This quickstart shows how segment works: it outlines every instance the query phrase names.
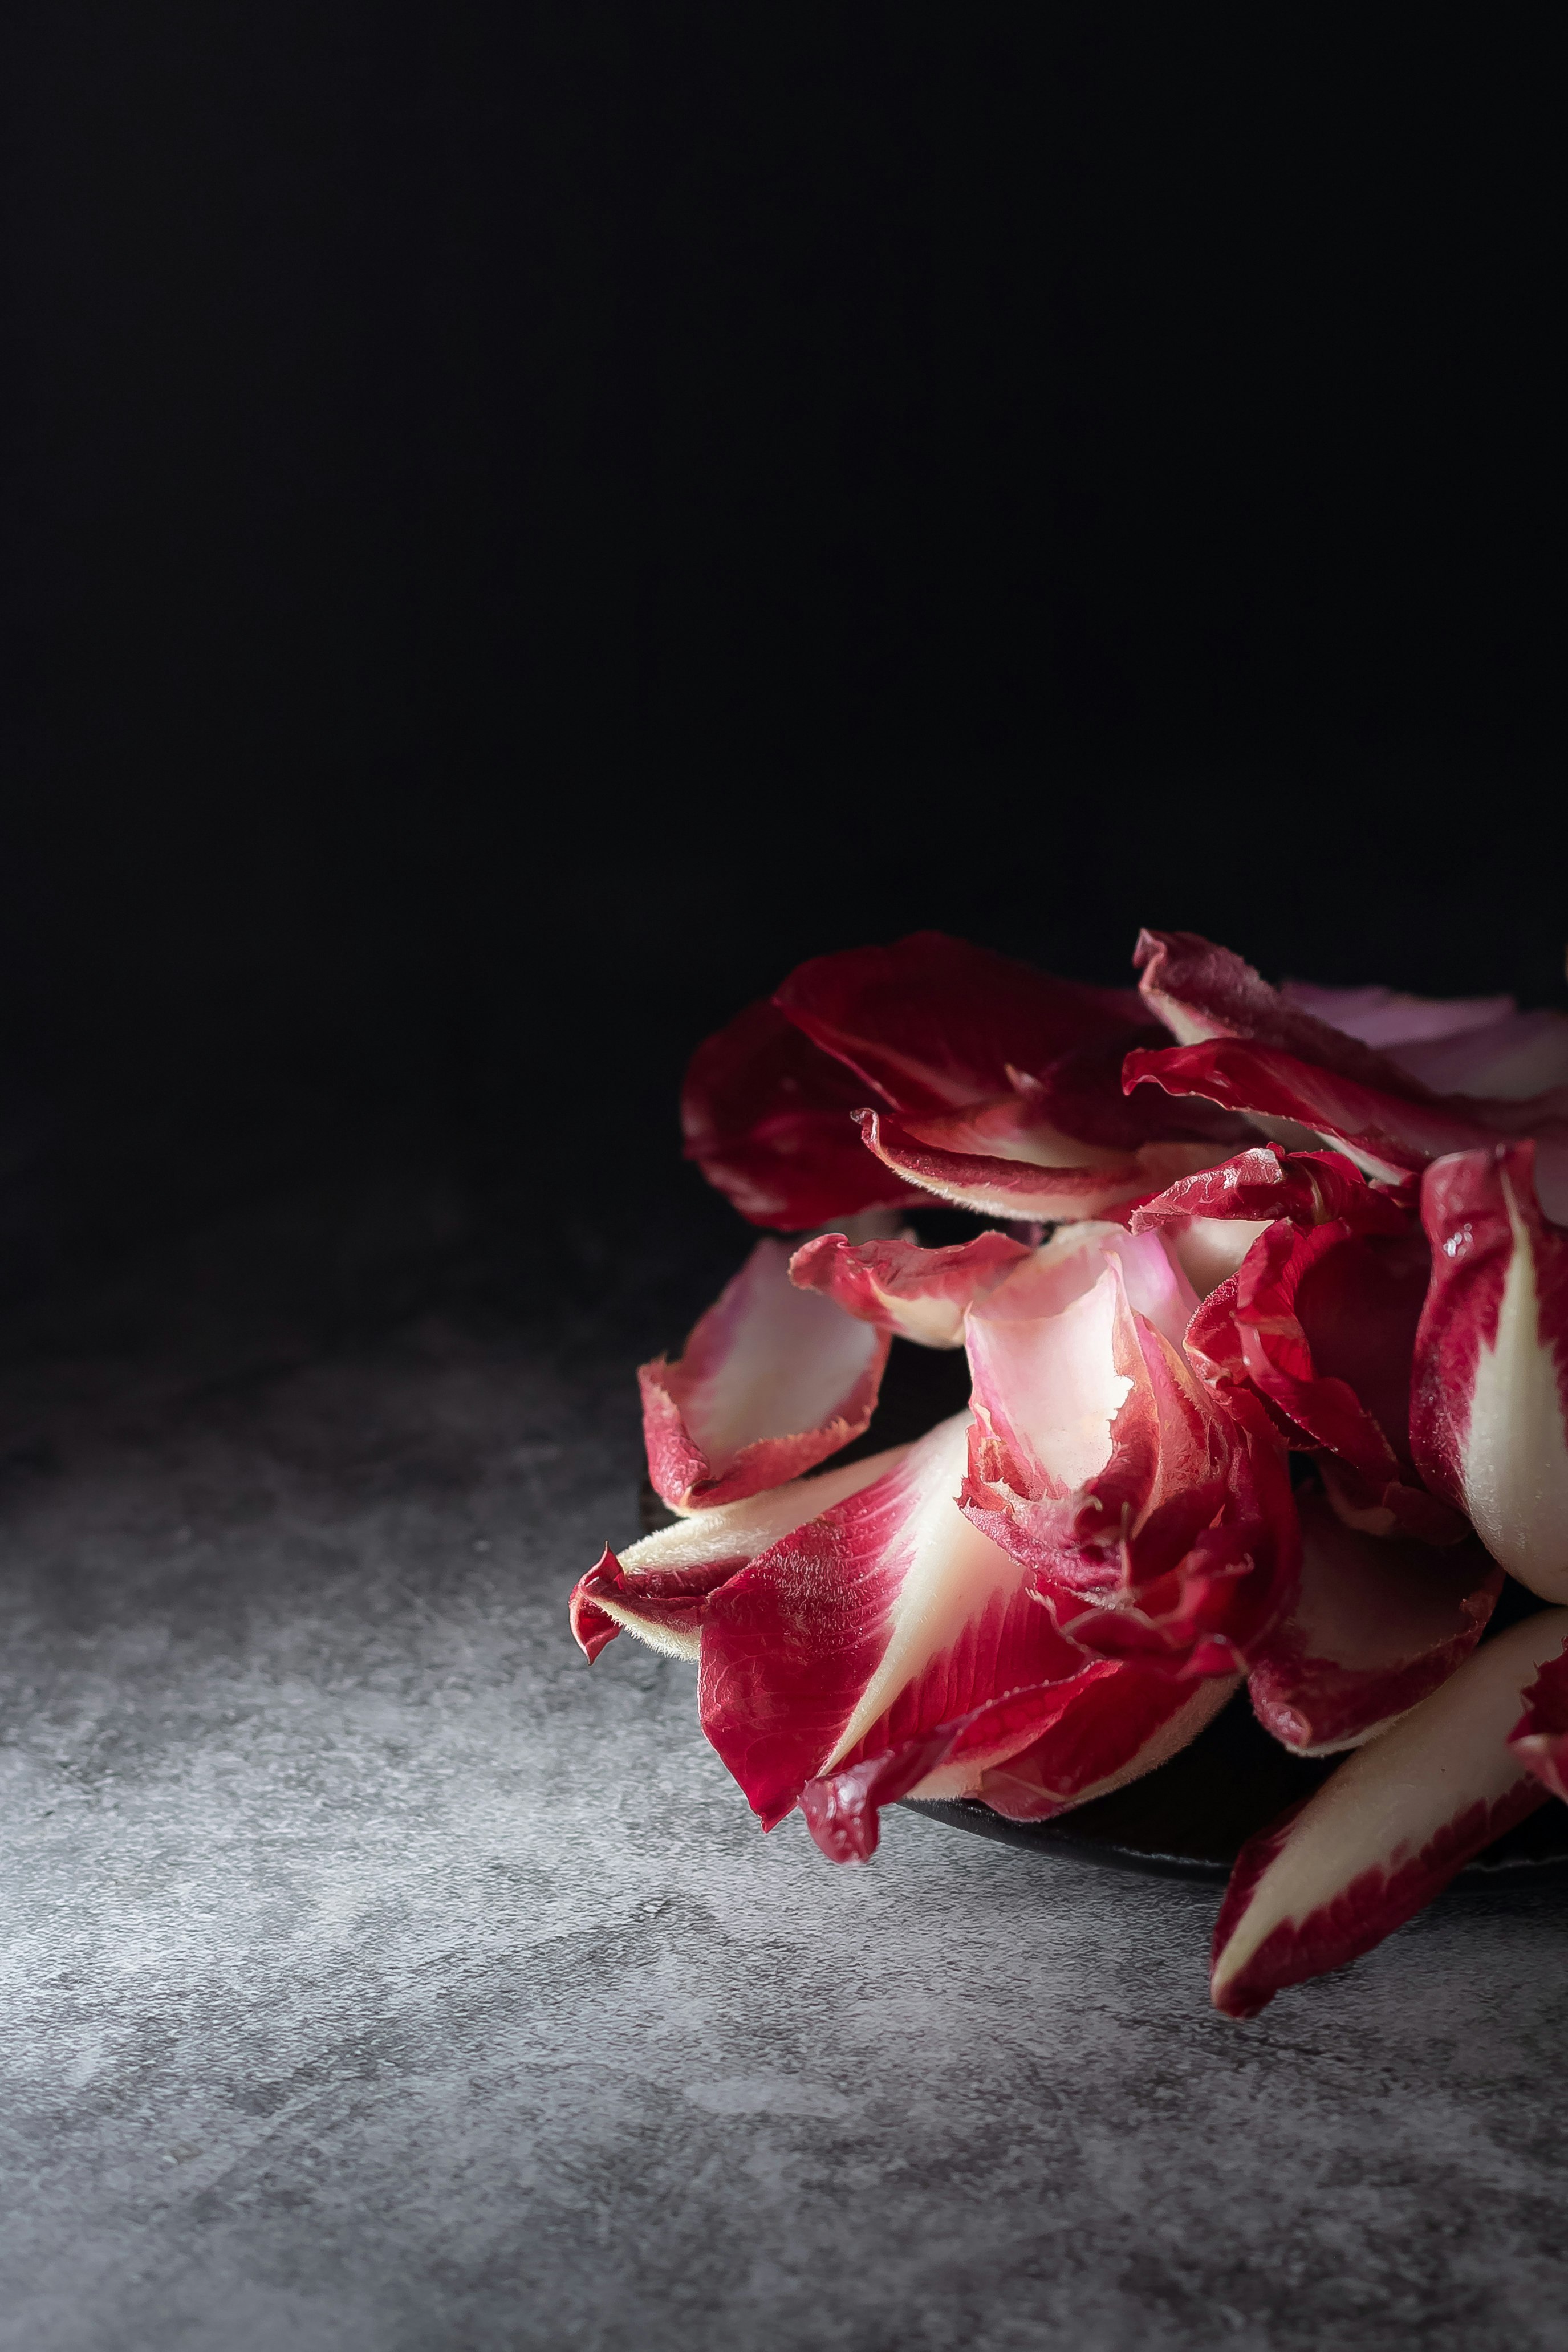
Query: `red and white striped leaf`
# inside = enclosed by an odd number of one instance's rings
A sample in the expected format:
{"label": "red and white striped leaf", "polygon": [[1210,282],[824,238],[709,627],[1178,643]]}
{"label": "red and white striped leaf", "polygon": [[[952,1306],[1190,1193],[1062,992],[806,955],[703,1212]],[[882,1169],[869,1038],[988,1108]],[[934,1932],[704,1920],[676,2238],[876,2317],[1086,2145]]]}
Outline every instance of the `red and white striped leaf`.
{"label": "red and white striped leaf", "polygon": [[[967,1415],[940,1424],[884,1476],[786,1536],[710,1596],[703,1623],[699,1696],[704,1730],[767,1827],[791,1811],[806,1782],[940,1731],[997,1699],[1063,1679],[1082,1668],[1082,1654],[1063,1639],[1032,1593],[1024,1570],[964,1518],[954,1501],[966,1460]],[[1032,1737],[1028,1720],[1006,1725],[1004,1738],[1021,1748]]]}
{"label": "red and white striped leaf", "polygon": [[637,1541],[618,1557],[606,1546],[596,1566],[580,1579],[570,1598],[572,1632],[590,1662],[624,1629],[666,1654],[697,1658],[707,1601],[715,1590],[792,1530],[887,1474],[910,1450],[900,1445],[848,1465],[821,1472],[733,1503],[691,1515]]}
{"label": "red and white striped leaf", "polygon": [[1215,2007],[1236,2018],[1254,2016],[1281,1990],[1353,1961],[1413,1916],[1470,1859],[1546,1800],[1547,1790],[1510,1743],[1524,1690],[1568,1637],[1568,1610],[1551,1610],[1521,1623],[1478,1649],[1447,1682],[1382,1736],[1354,1752],[1309,1801],[1248,1843],[1236,1866],[1215,1932],[1212,1995]]}
{"label": "red and white striped leaf", "polygon": [[1428,1482],[1469,1517],[1489,1550],[1511,1574],[1550,1601],[1568,1601],[1568,1233],[1544,1216],[1536,1189],[1537,1150],[1525,1142],[1473,1151],[1436,1162],[1423,1184],[1422,1213],[1433,1252],[1433,1279],[1416,1341],[1411,1428],[1415,1454]]}

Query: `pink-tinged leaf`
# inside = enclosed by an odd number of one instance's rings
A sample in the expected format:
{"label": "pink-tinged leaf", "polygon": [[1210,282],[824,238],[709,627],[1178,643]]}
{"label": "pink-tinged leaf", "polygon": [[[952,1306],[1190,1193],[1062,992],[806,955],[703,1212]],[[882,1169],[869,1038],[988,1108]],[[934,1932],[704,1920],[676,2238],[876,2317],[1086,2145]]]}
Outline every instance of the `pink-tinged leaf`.
{"label": "pink-tinged leaf", "polygon": [[1563,1646],[1568,1612],[1554,1609],[1525,1622],[1479,1647],[1440,1687],[1375,1740],[1357,1749],[1306,1803],[1247,1843],[1238,1860],[1215,1928],[1212,1988],[1215,2006],[1234,2018],[1255,2016],[1279,1990],[1356,1959],[1412,1916],[1471,1858],[1543,1801],[1547,1791],[1509,1744],[1524,1685]]}
{"label": "pink-tinged leaf", "polygon": [[1418,1334],[1410,1423],[1415,1455],[1427,1482],[1469,1516],[1488,1549],[1510,1573],[1548,1600],[1568,1600],[1568,1234],[1544,1217],[1536,1190],[1537,1147],[1523,1141],[1440,1160],[1426,1172],[1421,1210],[1433,1251],[1433,1279]]}
{"label": "pink-tinged leaf", "polygon": [[1287,980],[1280,987],[1279,995],[1297,1009],[1370,1046],[1384,1051],[1469,1034],[1495,1026],[1515,1013],[1515,1000],[1509,995],[1440,1001],[1402,993],[1381,985],[1338,989]]}
{"label": "pink-tinged leaf", "polygon": [[879,1807],[909,1796],[921,1801],[973,1795],[1007,1819],[1044,1821],[1151,1772],[1194,1738],[1232,1695],[1237,1678],[1184,1685],[1148,1668],[1098,1661],[1081,1665],[1065,1680],[1011,1693],[951,1723],[910,1736],[898,1746],[805,1783],[799,1802],[819,1850],[836,1862],[867,1862],[878,1845]]}
{"label": "pink-tinged leaf", "polygon": [[1011,1220],[1054,1222],[1108,1217],[1157,1193],[1174,1180],[1223,1156],[1224,1145],[1159,1140],[1131,1150],[1093,1145],[1063,1132],[1047,1118],[1037,1095],[1019,1093],[959,1111],[907,1118],[868,1110],[862,1115],[861,1132],[868,1149],[904,1181],[952,1204]]}
{"label": "pink-tinged leaf", "polygon": [[1148,1020],[1134,992],[1100,989],[1053,978],[1034,969],[935,931],[916,933],[888,947],[868,947],[818,958],[795,969],[773,1001],[816,1045],[858,1074],[868,1087],[898,1110],[952,1108],[1001,1095],[1012,1085],[1011,1071],[1037,1072],[1076,1049],[1103,1041],[1131,1041]]}
{"label": "pink-tinged leaf", "polygon": [[691,1332],[679,1362],[659,1359],[639,1370],[649,1475],[656,1490],[673,1509],[689,1510],[726,1504],[785,1482],[830,1455],[864,1431],[874,1410],[890,1339],[888,1333],[847,1315],[820,1294],[797,1288],[789,1279],[790,1252],[784,1244],[764,1240]]}
{"label": "pink-tinged leaf", "polygon": [[752,1223],[795,1232],[877,1206],[899,1206],[919,1197],[862,1148],[855,1118],[868,1096],[865,1082],[816,1047],[771,1003],[753,1004],[697,1049],[687,1074],[680,1104],[686,1154]]}
{"label": "pink-tinged leaf", "polygon": [[1386,1054],[1392,1064],[1435,1093],[1514,1100],[1541,1096],[1568,1084],[1568,1015],[1551,1011],[1520,1013],[1510,996],[1441,1001],[1399,994],[1384,987],[1338,990],[1286,982],[1279,992],[1291,1005]]}
{"label": "pink-tinged leaf", "polygon": [[[790,1811],[806,1783],[928,1737],[1003,1696],[1067,1678],[1084,1664],[1032,1596],[1020,1567],[964,1519],[954,1501],[966,1457],[966,1414],[940,1424],[889,1474],[785,1538],[710,1596],[703,1625],[700,1692],[703,1729],[767,1827]],[[1033,1731],[1028,1717],[1005,1723],[982,1762],[1028,1742]]]}
{"label": "pink-tinged leaf", "polygon": [[1546,1010],[1510,1013],[1486,1027],[1391,1048],[1390,1056],[1403,1071],[1438,1095],[1510,1101],[1552,1098],[1568,1085],[1568,1014]]}
{"label": "pink-tinged leaf", "polygon": [[1256,1241],[1233,1282],[1222,1284],[1198,1311],[1188,1332],[1188,1356],[1220,1393],[1247,1384],[1267,1403],[1289,1444],[1319,1454],[1332,1499],[1349,1523],[1374,1535],[1406,1534],[1431,1544],[1457,1543],[1466,1532],[1463,1517],[1420,1483],[1408,1438],[1414,1342],[1428,1284],[1431,1253],[1408,1220],[1404,1233],[1356,1232],[1344,1218],[1303,1230],[1280,1220]]}
{"label": "pink-tinged leaf", "polygon": [[1186,1363],[1180,1342],[1194,1308],[1194,1292],[1157,1234],[1133,1237],[1109,1224],[1069,1226],[972,1310],[967,1327],[975,1416],[963,1498],[964,1511],[1035,1574],[1042,1598],[1071,1641],[1097,1654],[1157,1664],[1184,1675],[1236,1673],[1293,1596],[1297,1532],[1280,1443],[1253,1407],[1245,1414],[1210,1396]]}
{"label": "pink-tinged leaf", "polygon": [[1268,1637],[1250,1676],[1250,1695],[1258,1719],[1288,1748],[1310,1757],[1358,1746],[1384,1730],[1446,1680],[1475,1646],[1491,1616],[1503,1575],[1474,1538],[1441,1551],[1423,1543],[1369,1536],[1346,1526],[1323,1494],[1309,1490],[1296,1495],[1303,1535],[1300,1587],[1294,1608]]}
{"label": "pink-tinged leaf", "polygon": [[928,1347],[950,1349],[963,1345],[963,1317],[972,1300],[995,1287],[1029,1252],[1027,1244],[998,1233],[987,1233],[966,1244],[930,1249],[904,1240],[878,1240],[857,1244],[842,1234],[824,1234],[804,1245],[790,1261],[790,1277],[797,1286],[819,1291],[849,1315]]}
{"label": "pink-tinged leaf", "polygon": [[590,1662],[624,1629],[666,1654],[697,1659],[707,1601],[711,1593],[783,1537],[885,1475],[909,1452],[901,1446],[732,1503],[692,1515],[642,1538],[618,1558],[606,1547],[595,1567],[580,1579],[570,1598],[572,1631]]}
{"label": "pink-tinged leaf", "polygon": [[1568,1801],[1568,1644],[1565,1641],[1563,1652],[1544,1663],[1537,1680],[1523,1691],[1525,1712],[1510,1736],[1510,1745],[1515,1755],[1551,1794]]}

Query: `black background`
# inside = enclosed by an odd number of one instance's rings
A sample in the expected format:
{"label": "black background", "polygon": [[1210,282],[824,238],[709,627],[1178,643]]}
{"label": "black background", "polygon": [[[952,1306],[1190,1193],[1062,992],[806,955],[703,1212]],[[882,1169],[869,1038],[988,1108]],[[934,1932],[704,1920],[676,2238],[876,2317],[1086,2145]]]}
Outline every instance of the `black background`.
{"label": "black background", "polygon": [[1549,459],[1560,413],[1561,213],[1551,12],[1143,10],[1119,6],[492,6],[108,0],[35,8],[13,37],[7,457],[5,997],[14,1181],[51,1201],[51,1251],[71,1256],[309,1160],[345,1131],[460,1133],[552,1194],[616,1202],[675,1182],[674,1086],[689,1045],[802,955],[934,922],[1089,977],[1116,978],[1141,921],[1207,929],[1278,972],[1560,998],[1567,913],[1554,847],[1562,560]]}

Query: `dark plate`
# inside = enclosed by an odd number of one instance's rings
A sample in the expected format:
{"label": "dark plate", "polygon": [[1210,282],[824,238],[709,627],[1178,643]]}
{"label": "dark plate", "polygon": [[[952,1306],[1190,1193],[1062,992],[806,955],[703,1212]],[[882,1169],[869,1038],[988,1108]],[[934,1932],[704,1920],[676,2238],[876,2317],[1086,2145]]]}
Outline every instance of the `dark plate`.
{"label": "dark plate", "polygon": [[[1049,1822],[1032,1823],[1009,1822],[975,1801],[907,1801],[911,1811],[1011,1845],[1072,1855],[1107,1866],[1158,1875],[1219,1882],[1226,1879],[1244,1841],[1321,1784],[1340,1759],[1309,1761],[1292,1757],[1261,1730],[1242,1690],[1190,1748],[1147,1778]],[[1455,1885],[1473,1891],[1568,1871],[1568,1805],[1547,1803],[1462,1870]]]}

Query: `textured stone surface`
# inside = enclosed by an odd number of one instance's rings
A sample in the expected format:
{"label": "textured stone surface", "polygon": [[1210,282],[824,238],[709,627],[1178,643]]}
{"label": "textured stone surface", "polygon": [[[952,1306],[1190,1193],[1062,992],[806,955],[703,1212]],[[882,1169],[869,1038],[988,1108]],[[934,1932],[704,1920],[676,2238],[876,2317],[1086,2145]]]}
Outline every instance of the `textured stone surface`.
{"label": "textured stone surface", "polygon": [[[1447,1903],[1345,1977],[1283,1997],[1251,2028],[1217,2021],[1205,2005],[1212,1892],[1038,1861],[898,1814],[870,1870],[836,1874],[792,1822],[764,1840],[696,1730],[690,1671],[617,1642],[591,1673],[568,1641],[563,1594],[602,1538],[635,1532],[636,1445],[628,1366],[699,1295],[717,1244],[644,1242],[641,1273],[616,1281],[591,1225],[568,1237],[554,1291],[461,1265],[462,1207],[429,1183],[370,1209],[307,1203],[232,1226],[68,1313],[35,1314],[12,1348],[4,1500],[4,2251],[0,2342],[18,2352],[414,2352],[414,2347],[676,2347],[685,2352],[1032,2352],[1032,2347],[1557,2347],[1564,2287],[1563,1903],[1546,1893]],[[402,1297],[385,1269],[437,1259],[448,1274]]]}

